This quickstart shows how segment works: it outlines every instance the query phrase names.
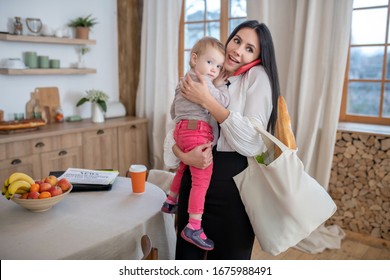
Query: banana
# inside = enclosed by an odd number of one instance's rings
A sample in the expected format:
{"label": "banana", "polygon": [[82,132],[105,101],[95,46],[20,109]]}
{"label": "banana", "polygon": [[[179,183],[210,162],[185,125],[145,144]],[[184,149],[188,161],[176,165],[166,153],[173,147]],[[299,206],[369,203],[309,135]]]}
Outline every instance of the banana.
{"label": "banana", "polygon": [[[15,194],[19,194],[21,195],[29,192],[29,190],[21,188],[19,188],[16,192]],[[12,198],[14,196],[10,196],[12,195],[8,193],[8,190],[5,194],[5,196],[8,200]]]}
{"label": "banana", "polygon": [[7,193],[8,187],[9,186],[4,185],[3,184],[2,191],[2,195],[5,195],[6,191]]}
{"label": "banana", "polygon": [[8,200],[12,198],[15,194],[16,193],[22,191],[29,191],[31,186],[32,185],[28,182],[23,180],[18,180],[14,182],[9,185],[8,190],[6,193],[6,197]]}
{"label": "banana", "polygon": [[7,178],[4,183],[4,186],[8,187],[9,185],[9,183],[8,178]]}
{"label": "banana", "polygon": [[26,188],[22,188],[24,187],[20,188],[14,193],[19,194],[23,194],[28,192],[30,191]]}
{"label": "banana", "polygon": [[34,184],[35,182],[30,176],[24,173],[18,172],[16,172],[12,174],[11,175],[8,179],[8,184],[9,186],[13,183],[20,180],[25,181],[29,183],[30,183],[30,185]]}
{"label": "banana", "polygon": [[[20,188],[14,193],[17,194],[22,194],[30,192],[25,188]],[[5,194],[6,198],[8,199],[13,198],[10,196],[12,195],[8,193],[8,190]]]}

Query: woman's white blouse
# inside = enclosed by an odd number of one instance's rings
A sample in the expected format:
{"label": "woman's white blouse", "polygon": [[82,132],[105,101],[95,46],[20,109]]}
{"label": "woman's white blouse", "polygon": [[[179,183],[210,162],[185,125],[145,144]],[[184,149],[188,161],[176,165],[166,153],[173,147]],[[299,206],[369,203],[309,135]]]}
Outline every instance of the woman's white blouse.
{"label": "woman's white blouse", "polygon": [[[259,123],[266,129],[272,109],[272,95],[270,81],[263,67],[259,64],[240,76],[234,76],[229,78],[230,84],[228,90],[230,97],[230,103],[227,109],[230,111],[228,118],[220,125],[221,129],[219,138],[217,144],[217,151],[235,151],[245,156],[255,156],[260,154],[265,150],[265,146],[259,134],[254,128],[253,123]],[[172,151],[172,147],[175,143],[172,130],[167,135],[164,144],[164,161],[167,167],[171,168],[176,167],[179,162]]]}

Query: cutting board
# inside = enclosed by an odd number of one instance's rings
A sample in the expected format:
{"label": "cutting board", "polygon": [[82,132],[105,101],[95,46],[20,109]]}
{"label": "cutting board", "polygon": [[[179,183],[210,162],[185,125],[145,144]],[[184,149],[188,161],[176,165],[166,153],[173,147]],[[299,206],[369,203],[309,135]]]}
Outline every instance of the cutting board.
{"label": "cutting board", "polygon": [[56,111],[60,106],[60,102],[59,91],[57,87],[44,87],[40,88],[36,88],[33,93],[31,98],[32,98],[39,102],[39,104],[43,109],[47,119],[48,123],[54,123],[55,121],[55,115]]}

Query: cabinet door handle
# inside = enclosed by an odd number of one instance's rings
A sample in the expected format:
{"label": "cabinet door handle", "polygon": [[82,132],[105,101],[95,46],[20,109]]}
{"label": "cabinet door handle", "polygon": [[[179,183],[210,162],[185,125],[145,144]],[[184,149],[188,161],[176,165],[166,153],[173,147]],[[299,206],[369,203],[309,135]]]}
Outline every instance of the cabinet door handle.
{"label": "cabinet door handle", "polygon": [[62,156],[67,155],[67,151],[61,151],[57,154],[60,156]]}
{"label": "cabinet door handle", "polygon": [[132,125],[131,124],[130,129],[136,129],[136,125]]}
{"label": "cabinet door handle", "polygon": [[96,134],[98,135],[103,134],[104,134],[104,130],[99,129]]}
{"label": "cabinet door handle", "polygon": [[15,165],[20,164],[23,162],[19,159],[14,159],[11,163],[11,165]]}
{"label": "cabinet door handle", "polygon": [[37,148],[41,148],[45,146],[46,145],[42,142],[39,142],[35,144],[36,149]]}

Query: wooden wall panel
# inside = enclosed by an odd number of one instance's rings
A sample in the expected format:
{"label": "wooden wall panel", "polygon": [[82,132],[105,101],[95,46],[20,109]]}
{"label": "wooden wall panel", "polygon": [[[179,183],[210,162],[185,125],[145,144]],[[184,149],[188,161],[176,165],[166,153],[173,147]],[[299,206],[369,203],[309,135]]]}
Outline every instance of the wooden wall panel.
{"label": "wooden wall panel", "polygon": [[119,96],[120,101],[124,104],[127,110],[127,115],[134,116],[135,114],[135,107],[136,93],[138,85],[140,66],[140,49],[141,39],[142,17],[143,0],[117,0],[117,7],[118,13],[117,17],[118,25],[118,46],[119,88],[120,93]]}

